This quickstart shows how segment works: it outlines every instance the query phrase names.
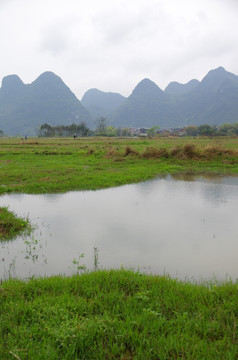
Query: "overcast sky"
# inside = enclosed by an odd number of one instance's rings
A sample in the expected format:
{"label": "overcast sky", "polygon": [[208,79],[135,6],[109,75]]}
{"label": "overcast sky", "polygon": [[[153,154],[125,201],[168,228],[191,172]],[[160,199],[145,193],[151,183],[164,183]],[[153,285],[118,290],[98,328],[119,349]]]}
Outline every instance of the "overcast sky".
{"label": "overcast sky", "polygon": [[193,78],[202,79],[209,70],[222,66],[228,71],[238,74],[238,0],[0,0],[0,82],[5,75],[18,74],[24,83],[31,83],[42,73],[49,70],[60,76],[80,100],[87,89],[95,88],[105,91],[119,92],[126,97],[130,94],[139,81],[146,77],[152,79],[162,90],[172,81],[185,83]]}

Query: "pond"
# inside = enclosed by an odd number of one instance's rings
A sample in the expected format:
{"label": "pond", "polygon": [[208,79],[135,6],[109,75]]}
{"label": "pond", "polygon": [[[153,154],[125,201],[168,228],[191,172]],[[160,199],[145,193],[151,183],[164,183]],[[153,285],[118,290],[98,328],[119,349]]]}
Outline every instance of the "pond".
{"label": "pond", "polygon": [[236,280],[238,272],[238,225],[237,221],[238,199],[238,177],[222,177],[210,178],[189,176],[185,177],[168,176],[150,181],[105,190],[38,195],[16,194],[5,195],[0,198],[0,206],[7,206],[19,216],[29,216],[30,221],[37,226],[34,232],[29,238],[20,237],[10,242],[0,243],[0,278],[16,277],[25,278],[33,276],[60,274],[70,275],[77,270],[73,262],[81,253],[86,255],[80,260],[79,265],[84,265],[89,269],[93,269],[94,253],[96,247],[99,257],[98,268],[117,268],[124,267],[159,274],[168,274],[179,279],[200,280],[215,278],[219,280],[231,279]]}

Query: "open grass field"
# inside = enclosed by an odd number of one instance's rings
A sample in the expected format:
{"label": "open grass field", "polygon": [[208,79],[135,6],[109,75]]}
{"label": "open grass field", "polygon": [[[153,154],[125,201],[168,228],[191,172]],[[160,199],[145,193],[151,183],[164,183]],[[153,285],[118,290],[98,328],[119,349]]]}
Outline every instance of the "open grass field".
{"label": "open grass field", "polygon": [[142,181],[164,174],[193,173],[238,174],[238,138],[224,138],[160,138],[156,139],[138,138],[131,139],[115,138],[79,138],[75,139],[67,138],[34,138],[23,141],[19,138],[0,138],[0,193],[11,192],[38,193],[63,192],[71,190],[92,190]]}
{"label": "open grass field", "polygon": [[0,359],[41,360],[69,360],[78,359],[91,360],[95,359],[146,360],[166,360],[170,359],[203,360],[235,360],[238,356],[238,336],[237,327],[238,305],[237,299],[238,293],[237,284],[228,283],[222,284],[194,284],[184,283],[161,276],[144,275],[121,269],[117,270],[92,272],[67,278],[63,277],[54,277],[42,279],[32,279],[28,281],[10,280],[3,283],[0,287]]}

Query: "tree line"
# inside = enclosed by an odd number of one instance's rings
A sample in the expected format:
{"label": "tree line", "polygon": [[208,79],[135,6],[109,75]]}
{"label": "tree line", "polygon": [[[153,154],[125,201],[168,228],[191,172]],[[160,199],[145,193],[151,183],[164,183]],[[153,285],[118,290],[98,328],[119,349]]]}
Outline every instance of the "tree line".
{"label": "tree line", "polygon": [[[119,137],[134,136],[129,128],[116,128],[112,126],[108,126],[105,118],[102,117],[96,121],[96,128],[93,130],[88,128],[83,122],[79,124],[64,125],[52,126],[46,123],[40,126],[38,133],[39,136],[46,137],[58,137],[81,136],[83,137],[88,136],[98,136]],[[180,130],[179,133],[180,136],[238,136],[238,122],[233,124],[227,123],[223,124],[219,126],[215,125],[204,124],[199,126],[195,126],[191,125],[186,127],[182,129],[175,129],[169,132],[176,135],[176,131]],[[154,126],[151,128],[146,130],[147,135],[151,137],[155,136],[159,136],[164,132],[160,130],[159,126]],[[0,136],[3,136],[3,132],[0,131]]]}
{"label": "tree line", "polygon": [[184,135],[191,136],[237,136],[238,134],[238,122],[233,124],[227,123],[223,124],[219,126],[215,125],[211,125],[205,124],[198,126],[188,126],[183,129],[184,131]]}
{"label": "tree line", "polygon": [[96,129],[94,130],[88,128],[83,122],[78,125],[73,124],[66,126],[64,125],[52,126],[46,123],[40,126],[38,133],[39,136],[46,137],[62,137],[75,136],[73,137],[80,136],[84,137],[87,136],[107,136],[111,137],[124,136],[130,136],[130,130],[127,128],[116,128],[112,126],[107,126],[106,120],[105,118],[101,118],[96,121]]}
{"label": "tree line", "polygon": [[77,125],[78,124],[64,125],[52,126],[46,123],[40,126],[38,135],[44,137],[65,137],[77,135],[78,136],[83,136],[83,137],[92,135],[90,129],[82,122],[81,124]]}

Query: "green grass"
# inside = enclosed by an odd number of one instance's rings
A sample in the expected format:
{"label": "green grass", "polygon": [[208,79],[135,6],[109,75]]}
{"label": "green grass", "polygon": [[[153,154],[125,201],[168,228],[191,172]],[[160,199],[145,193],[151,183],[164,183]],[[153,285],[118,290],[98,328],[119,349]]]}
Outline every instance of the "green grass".
{"label": "green grass", "polygon": [[59,277],[32,279],[28,281],[10,280],[3,282],[0,288],[0,359],[7,359],[61,360],[86,359],[122,359],[126,360],[133,359],[161,359],[205,359],[225,359],[234,360],[238,357],[237,336],[238,296],[238,285],[230,282],[219,284],[197,284],[185,283],[162,276],[145,275],[121,269],[117,270],[91,272],[69,278]]}
{"label": "green grass", "polygon": [[13,212],[9,211],[7,207],[0,207],[0,242],[8,240],[10,240],[23,233],[28,234],[32,231],[32,227],[28,219],[19,217],[16,216]]}
{"label": "green grass", "polygon": [[142,181],[153,178],[159,175],[191,173],[199,174],[204,173],[238,174],[238,138],[160,138],[156,139],[86,138],[80,138],[75,140],[67,138],[50,139],[42,138],[29,139],[25,141],[16,138],[10,139],[2,138],[0,142],[0,193],[14,192],[35,193],[65,192],[71,190],[93,190]]}

